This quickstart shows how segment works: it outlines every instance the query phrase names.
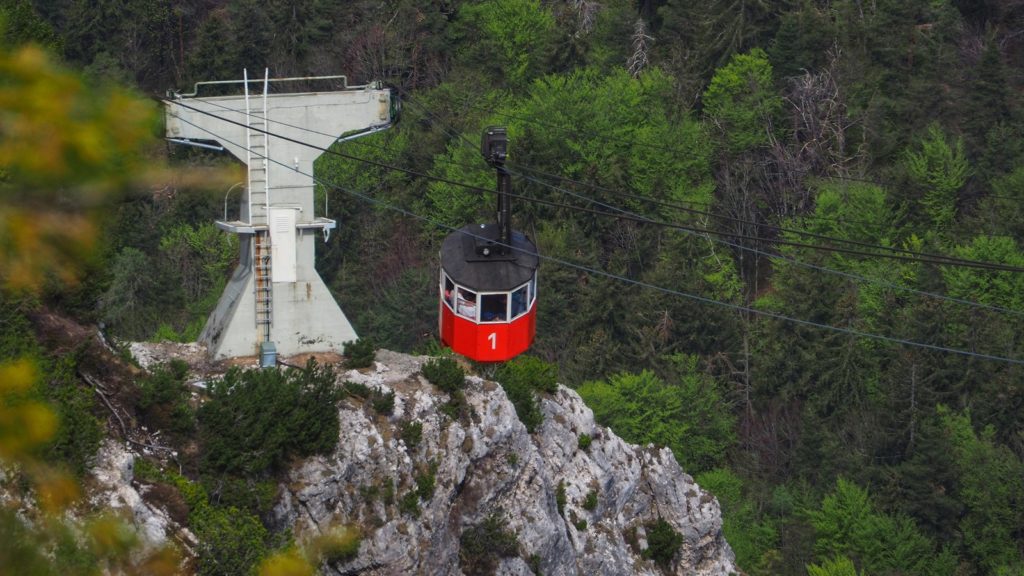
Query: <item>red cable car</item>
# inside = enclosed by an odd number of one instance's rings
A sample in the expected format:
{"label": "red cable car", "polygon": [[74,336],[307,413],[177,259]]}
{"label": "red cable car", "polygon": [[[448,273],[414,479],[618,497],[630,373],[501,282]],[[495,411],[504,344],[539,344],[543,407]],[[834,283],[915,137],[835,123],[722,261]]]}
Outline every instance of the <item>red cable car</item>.
{"label": "red cable car", "polygon": [[441,249],[440,301],[439,326],[441,342],[456,352],[479,362],[496,362],[509,360],[529,348],[536,333],[537,270],[539,263],[536,247],[525,235],[511,229],[510,176],[504,168],[507,146],[507,135],[504,128],[492,127],[485,131],[482,141],[482,153],[489,163],[497,169],[498,199],[497,223],[468,225],[446,237]]}

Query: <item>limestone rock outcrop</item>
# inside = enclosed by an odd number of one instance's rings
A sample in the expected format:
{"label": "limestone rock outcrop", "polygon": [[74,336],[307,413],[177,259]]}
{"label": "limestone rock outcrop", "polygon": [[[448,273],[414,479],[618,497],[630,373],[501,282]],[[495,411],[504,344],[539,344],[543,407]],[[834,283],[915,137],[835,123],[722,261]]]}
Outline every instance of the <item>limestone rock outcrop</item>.
{"label": "limestone rock outcrop", "polygon": [[[544,423],[529,435],[501,387],[478,377],[468,376],[465,393],[471,416],[461,423],[440,411],[449,396],[428,383],[418,371],[425,358],[380,351],[374,369],[342,373],[340,378],[395,395],[392,415],[381,415],[364,403],[346,400],[341,407],[341,439],[333,455],[306,460],[292,468],[273,513],[275,522],[300,534],[323,532],[339,524],[358,525],[364,536],[357,558],[331,567],[336,573],[460,575],[460,535],[491,517],[517,536],[518,552],[498,560],[497,574],[592,575],[656,574],[723,575],[737,572],[733,554],[722,534],[720,509],[714,497],[703,490],[679,466],[669,449],[631,445],[594,422],[593,414],[573,390],[563,387],[541,400]],[[666,569],[645,558],[647,527],[660,517],[683,537],[680,549]],[[417,421],[422,428],[419,441],[405,442],[400,431]],[[593,438],[586,450],[578,446],[581,433]],[[433,490],[418,488],[417,480],[426,485],[433,481]]]}

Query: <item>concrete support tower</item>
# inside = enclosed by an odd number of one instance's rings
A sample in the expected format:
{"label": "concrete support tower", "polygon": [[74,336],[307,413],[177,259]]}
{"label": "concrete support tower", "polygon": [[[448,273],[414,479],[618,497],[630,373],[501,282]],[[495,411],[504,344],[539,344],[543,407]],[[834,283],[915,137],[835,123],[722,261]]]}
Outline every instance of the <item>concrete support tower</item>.
{"label": "concrete support tower", "polygon": [[[343,343],[357,338],[354,330],[314,267],[314,245],[321,232],[325,238],[337,223],[314,205],[313,162],[322,152],[299,142],[325,149],[345,134],[349,138],[382,130],[391,124],[391,92],[378,86],[346,87],[344,77],[268,79],[256,80],[201,82],[191,94],[175,94],[166,104],[167,137],[175,142],[215,141],[248,166],[248,182],[240,204],[238,219],[215,222],[220,229],[240,235],[240,262],[200,336],[214,358],[260,354],[264,356],[340,350]],[[337,82],[345,88],[330,91],[294,93],[269,93],[270,87],[299,81],[312,85]],[[199,97],[200,88],[209,85],[237,90],[237,95]]]}

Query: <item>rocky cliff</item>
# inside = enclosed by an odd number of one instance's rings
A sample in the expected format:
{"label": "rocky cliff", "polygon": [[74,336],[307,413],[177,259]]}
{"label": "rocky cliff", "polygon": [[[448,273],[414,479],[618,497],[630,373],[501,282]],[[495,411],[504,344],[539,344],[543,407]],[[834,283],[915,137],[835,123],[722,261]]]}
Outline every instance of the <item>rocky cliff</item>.
{"label": "rocky cliff", "polygon": [[[669,449],[630,445],[597,423],[577,393],[564,387],[542,399],[544,423],[530,435],[499,385],[471,375],[466,381],[467,417],[453,420],[441,410],[449,396],[428,383],[419,372],[425,358],[380,351],[374,368],[340,373],[339,379],[394,393],[394,410],[384,417],[367,402],[349,398],[340,404],[341,438],[333,455],[296,462],[281,485],[271,521],[301,537],[327,531],[338,525],[357,525],[364,536],[357,557],[328,567],[337,574],[460,574],[467,564],[482,565],[466,551],[471,545],[477,556],[493,556],[497,574],[546,575],[652,574],[723,575],[737,572],[733,554],[721,533],[721,517],[717,501],[680,468]],[[187,547],[193,539],[170,515],[150,504],[131,487],[131,471],[124,448],[108,444],[101,452],[96,471],[100,491],[93,500],[128,509],[150,541],[171,538]],[[682,545],[670,561],[659,564],[647,557],[651,528],[660,518],[682,536]],[[581,448],[580,435],[590,436],[590,445]],[[495,535],[513,535],[511,542]],[[417,434],[401,433],[415,427]]]}
{"label": "rocky cliff", "polygon": [[[496,514],[518,538],[520,554],[500,560],[498,574],[532,574],[537,567],[545,575],[576,574],[658,574],[660,569],[640,554],[647,547],[645,525],[661,517],[683,535],[683,546],[671,565],[671,573],[719,575],[735,572],[732,554],[721,533],[721,520],[717,500],[702,490],[680,468],[669,450],[630,445],[594,422],[592,413],[574,391],[563,387],[542,402],[544,422],[534,435],[528,434],[500,386],[476,377],[468,377],[466,394],[472,415],[468,425],[452,420],[438,410],[448,399],[418,373],[423,359],[381,351],[373,371],[346,373],[343,378],[395,393],[393,416],[381,417],[366,407],[346,403],[341,410],[341,441],[332,457],[310,459],[292,471],[283,496],[274,513],[281,524],[315,532],[336,523],[353,523],[363,527],[366,534],[358,558],[338,568],[344,573],[369,568],[365,573],[394,574],[459,574],[460,534]],[[436,484],[432,496],[419,501],[418,519],[384,502],[382,485],[393,483],[396,502],[416,489],[415,477],[433,474]],[[412,448],[397,436],[399,422],[421,422],[423,438]],[[593,440],[586,450],[579,448],[579,435],[588,434]],[[559,484],[564,488],[564,504],[559,512]]]}

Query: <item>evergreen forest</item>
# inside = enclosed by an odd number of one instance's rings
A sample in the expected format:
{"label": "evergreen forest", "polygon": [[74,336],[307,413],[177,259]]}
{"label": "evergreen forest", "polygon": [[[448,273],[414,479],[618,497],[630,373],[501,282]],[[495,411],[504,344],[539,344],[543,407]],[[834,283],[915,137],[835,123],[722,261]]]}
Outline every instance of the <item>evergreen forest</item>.
{"label": "evergreen forest", "polygon": [[[0,0],[0,215],[23,218],[19,206],[89,213],[97,222],[89,253],[82,222],[35,217],[40,229],[0,227],[0,250],[51,236],[59,239],[36,283],[27,263],[0,259],[0,361],[45,354],[25,318],[44,308],[99,326],[115,341],[195,340],[237,262],[237,239],[215,228],[242,170],[224,154],[164,143],[158,98],[201,80],[241,79],[243,69],[284,77],[344,74],[350,86],[382,81],[402,105],[397,123],[386,131],[337,144],[315,164],[317,202],[339,226],[317,249],[317,268],[359,334],[382,349],[437,354],[438,251],[449,228],[494,220],[494,171],[480,158],[480,134],[486,126],[507,126],[515,227],[536,241],[541,255],[537,338],[528,355],[557,370],[558,381],[577,390],[601,421],[629,442],[670,446],[683,468],[721,501],[726,536],[746,574],[834,576],[1021,575],[1024,569],[1024,3],[1019,0],[442,0]],[[59,406],[58,440],[42,455],[82,469],[99,430],[80,410],[94,399],[76,392],[68,359],[50,358],[38,366],[52,384],[39,400]],[[68,76],[50,91],[15,90],[37,64],[14,57],[28,45]],[[63,135],[21,132],[12,109],[67,117]],[[34,165],[62,152],[71,159],[65,174]],[[62,106],[70,86],[88,96],[89,110]],[[75,282],[61,282],[64,263],[77,269]],[[159,161],[169,169],[129,179]]]}

